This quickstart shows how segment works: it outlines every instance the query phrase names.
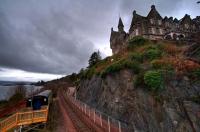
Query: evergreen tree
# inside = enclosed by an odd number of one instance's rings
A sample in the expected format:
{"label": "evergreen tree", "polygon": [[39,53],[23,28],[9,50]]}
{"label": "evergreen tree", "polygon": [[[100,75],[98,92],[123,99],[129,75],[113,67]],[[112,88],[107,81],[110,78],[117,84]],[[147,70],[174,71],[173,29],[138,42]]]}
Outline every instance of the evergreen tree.
{"label": "evergreen tree", "polygon": [[97,52],[92,53],[92,54],[89,60],[89,67],[92,67],[93,66],[101,60],[101,56],[99,51]]}

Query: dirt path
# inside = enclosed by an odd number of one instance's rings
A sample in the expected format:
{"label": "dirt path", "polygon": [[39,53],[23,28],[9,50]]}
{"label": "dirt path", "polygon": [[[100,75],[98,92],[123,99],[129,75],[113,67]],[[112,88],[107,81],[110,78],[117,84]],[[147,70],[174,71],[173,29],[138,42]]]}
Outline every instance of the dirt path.
{"label": "dirt path", "polygon": [[63,125],[58,128],[58,131],[61,132],[103,132],[103,130],[95,124],[87,117],[78,110],[77,109],[64,95],[62,92],[58,92],[58,103],[60,110],[60,114],[62,117],[62,121]]}
{"label": "dirt path", "polygon": [[60,97],[58,95],[58,102],[61,114],[60,112],[60,117],[61,115],[60,123],[62,123],[58,126],[58,130],[56,131],[63,132],[77,132],[77,130],[76,130],[74,125],[73,124],[73,123],[70,118],[66,110],[67,108]]}

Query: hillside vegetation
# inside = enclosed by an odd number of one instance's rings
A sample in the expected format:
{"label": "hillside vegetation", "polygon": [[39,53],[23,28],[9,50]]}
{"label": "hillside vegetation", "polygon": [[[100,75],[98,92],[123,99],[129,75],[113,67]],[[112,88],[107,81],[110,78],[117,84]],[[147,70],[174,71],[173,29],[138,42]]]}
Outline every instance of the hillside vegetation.
{"label": "hillside vegetation", "polygon": [[187,49],[188,49],[188,45],[184,44],[180,42],[179,43],[162,41],[152,41],[145,39],[141,37],[136,37],[128,41],[128,46],[123,50],[119,53],[110,57],[103,59],[93,66],[85,70],[80,71],[79,75],[81,79],[90,79],[93,75],[99,76],[104,79],[108,74],[112,74],[118,72],[123,69],[130,69],[136,76],[133,78],[134,86],[137,87],[141,85],[145,85],[151,90],[156,91],[164,89],[167,78],[170,78],[170,76],[178,76],[176,77],[186,76],[194,81],[200,81],[200,65],[196,62],[189,59],[184,54]]}
{"label": "hillside vegetation", "polygon": [[200,62],[198,58],[200,58],[200,44],[190,45],[183,42],[163,41],[151,41],[138,36],[128,41],[127,46],[119,53],[99,61],[85,69],[82,69],[79,74],[73,74],[73,77],[77,86],[77,97],[81,100],[93,107],[97,108],[98,110],[106,113],[112,117],[126,123],[129,128],[130,126],[131,131],[141,131],[158,132],[162,131],[179,132],[185,131],[189,132],[200,131],[200,123],[199,125],[200,116],[199,112],[200,106]]}

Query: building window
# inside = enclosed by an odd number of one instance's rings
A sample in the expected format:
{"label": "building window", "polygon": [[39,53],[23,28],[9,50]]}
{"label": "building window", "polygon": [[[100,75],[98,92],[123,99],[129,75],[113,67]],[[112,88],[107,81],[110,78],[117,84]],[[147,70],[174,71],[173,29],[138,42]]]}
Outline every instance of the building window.
{"label": "building window", "polygon": [[151,28],[149,28],[148,31],[149,34],[153,33],[152,32]]}
{"label": "building window", "polygon": [[161,29],[159,29],[159,33],[162,35],[163,34],[163,30]]}
{"label": "building window", "polygon": [[167,22],[165,23],[166,27],[169,27],[169,22]]}
{"label": "building window", "polygon": [[150,19],[150,23],[153,24],[154,24],[154,20],[152,19]]}
{"label": "building window", "polygon": [[151,28],[152,32],[152,34],[156,34],[155,28]]}
{"label": "building window", "polygon": [[193,26],[193,30],[197,29],[196,28],[194,24]]}
{"label": "building window", "polygon": [[158,20],[158,25],[162,25],[162,21],[160,20]]}
{"label": "building window", "polygon": [[189,25],[187,24],[185,24],[185,28],[188,29],[189,27]]}
{"label": "building window", "polygon": [[139,30],[137,29],[136,28],[135,33],[136,36],[139,35]]}

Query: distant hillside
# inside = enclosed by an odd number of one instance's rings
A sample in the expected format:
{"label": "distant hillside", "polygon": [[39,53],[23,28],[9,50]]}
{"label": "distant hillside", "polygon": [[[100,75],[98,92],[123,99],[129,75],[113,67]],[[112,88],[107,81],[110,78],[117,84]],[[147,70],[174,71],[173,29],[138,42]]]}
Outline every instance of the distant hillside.
{"label": "distant hillside", "polygon": [[30,85],[34,82],[25,82],[11,81],[0,81],[0,85],[3,86],[7,86],[20,85]]}

